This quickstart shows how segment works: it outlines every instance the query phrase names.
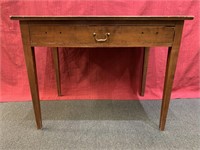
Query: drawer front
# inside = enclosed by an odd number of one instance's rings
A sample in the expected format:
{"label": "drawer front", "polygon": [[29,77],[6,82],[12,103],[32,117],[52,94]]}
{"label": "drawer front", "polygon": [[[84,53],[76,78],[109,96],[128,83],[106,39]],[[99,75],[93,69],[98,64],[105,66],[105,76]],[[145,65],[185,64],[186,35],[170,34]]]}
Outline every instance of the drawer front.
{"label": "drawer front", "polygon": [[158,26],[142,26],[136,25],[138,26],[128,25],[90,25],[62,25],[57,24],[51,25],[34,24],[34,25],[30,24],[29,26],[31,38],[31,46],[47,46],[51,47],[55,46],[60,47],[128,47],[151,46],[171,46],[173,41],[174,33],[174,27]]}

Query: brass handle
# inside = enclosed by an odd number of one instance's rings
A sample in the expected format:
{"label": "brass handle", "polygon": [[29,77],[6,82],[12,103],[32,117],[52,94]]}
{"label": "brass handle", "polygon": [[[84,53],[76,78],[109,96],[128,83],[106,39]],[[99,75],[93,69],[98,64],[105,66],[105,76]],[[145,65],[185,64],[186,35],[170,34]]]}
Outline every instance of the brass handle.
{"label": "brass handle", "polygon": [[99,39],[98,40],[97,35],[98,34],[94,33],[93,34],[95,41],[100,42],[106,42],[107,41],[109,36],[110,36],[110,33],[106,33],[105,36],[105,38],[103,39]]}

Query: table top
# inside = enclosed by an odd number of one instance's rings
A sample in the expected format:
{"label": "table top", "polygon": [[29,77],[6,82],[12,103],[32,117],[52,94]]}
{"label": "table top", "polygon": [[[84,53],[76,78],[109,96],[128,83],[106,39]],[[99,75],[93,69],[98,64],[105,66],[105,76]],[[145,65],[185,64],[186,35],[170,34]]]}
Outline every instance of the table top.
{"label": "table top", "polygon": [[191,16],[21,16],[15,15],[17,16],[11,16],[9,17],[13,20],[25,20],[29,21],[34,20],[164,20],[162,21],[167,20],[191,20],[195,17]]}

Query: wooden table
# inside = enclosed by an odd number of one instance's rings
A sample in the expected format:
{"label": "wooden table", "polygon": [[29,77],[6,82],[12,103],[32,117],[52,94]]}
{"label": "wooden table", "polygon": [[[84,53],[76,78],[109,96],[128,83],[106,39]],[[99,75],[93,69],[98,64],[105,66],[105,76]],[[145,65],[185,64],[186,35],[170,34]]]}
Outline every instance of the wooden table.
{"label": "wooden table", "polygon": [[19,20],[20,24],[22,38],[26,63],[28,74],[33,105],[37,127],[38,129],[42,129],[42,123],[40,103],[35,60],[34,47],[38,46],[53,47],[53,55],[56,71],[57,86],[59,95],[61,94],[58,56],[57,47],[90,47],[94,48],[101,47],[145,47],[143,70],[141,91],[140,95],[144,95],[145,82],[148,59],[149,47],[163,46],[168,47],[168,51],[166,71],[160,118],[160,130],[164,130],[168,111],[174,76],[176,67],[179,50],[180,46],[184,20],[191,20],[194,18],[190,16],[140,16],[106,17],[84,17],[76,16],[78,17],[60,16],[11,16],[11,19],[15,20]]}

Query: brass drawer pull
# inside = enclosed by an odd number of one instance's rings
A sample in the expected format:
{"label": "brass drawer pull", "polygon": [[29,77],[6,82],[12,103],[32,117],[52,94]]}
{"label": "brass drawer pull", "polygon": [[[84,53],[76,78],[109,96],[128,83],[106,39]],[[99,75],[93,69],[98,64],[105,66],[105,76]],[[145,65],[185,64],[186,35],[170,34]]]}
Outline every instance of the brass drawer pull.
{"label": "brass drawer pull", "polygon": [[106,42],[107,41],[109,36],[110,36],[110,33],[106,33],[105,35],[105,39],[99,39],[98,40],[97,35],[98,34],[94,33],[93,34],[95,41],[100,42]]}

